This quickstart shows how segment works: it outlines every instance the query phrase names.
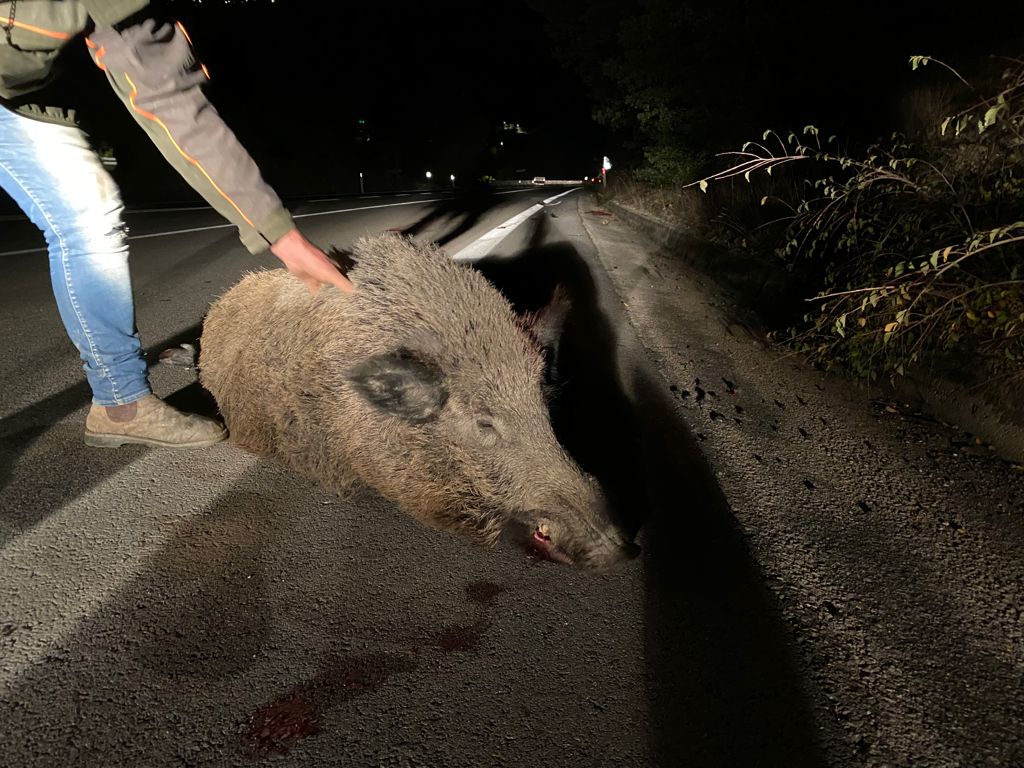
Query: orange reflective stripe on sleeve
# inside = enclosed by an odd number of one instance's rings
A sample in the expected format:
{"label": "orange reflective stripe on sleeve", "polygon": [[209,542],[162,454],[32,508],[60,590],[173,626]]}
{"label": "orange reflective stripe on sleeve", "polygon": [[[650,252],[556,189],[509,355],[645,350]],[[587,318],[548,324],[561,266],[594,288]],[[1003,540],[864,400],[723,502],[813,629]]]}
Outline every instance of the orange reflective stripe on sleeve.
{"label": "orange reflective stripe on sleeve", "polygon": [[177,20],[176,25],[182,33],[190,46],[193,45],[192,41],[183,24]]}
{"label": "orange reflective stripe on sleeve", "polygon": [[98,50],[96,45],[88,36],[85,41],[89,49],[95,52],[93,58],[95,64],[101,71],[106,71],[106,67],[102,62],[102,58],[106,52],[105,46],[100,47]]}
{"label": "orange reflective stripe on sleeve", "polygon": [[22,22],[15,19],[12,26],[31,32],[54,39],[67,40],[72,39],[73,35],[46,29]]}
{"label": "orange reflective stripe on sleeve", "polygon": [[[189,34],[181,21],[177,21],[176,25],[190,46],[194,49],[194,45]],[[205,64],[199,62],[200,67],[207,79],[211,79],[209,72]]]}
{"label": "orange reflective stripe on sleeve", "polygon": [[126,72],[125,77],[131,89],[129,100],[132,107],[137,113],[152,121],[162,128],[177,151],[185,160],[197,168],[213,187],[239,214],[247,224],[255,229],[255,225],[231,198],[215,182],[198,160],[188,154],[178,145],[166,124],[155,115],[139,107],[135,100],[138,94],[137,87]]}

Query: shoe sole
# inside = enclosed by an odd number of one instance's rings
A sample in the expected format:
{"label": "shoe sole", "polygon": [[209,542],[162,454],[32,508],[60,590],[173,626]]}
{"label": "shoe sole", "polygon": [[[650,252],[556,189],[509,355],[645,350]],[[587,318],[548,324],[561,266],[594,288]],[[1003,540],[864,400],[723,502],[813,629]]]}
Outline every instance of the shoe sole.
{"label": "shoe sole", "polygon": [[177,443],[162,441],[156,439],[131,436],[93,433],[86,431],[84,437],[85,444],[91,447],[110,448],[116,448],[128,444],[136,444],[159,448],[182,449],[190,449],[206,447],[222,442],[228,437],[226,431],[214,439],[205,440],[186,443]]}

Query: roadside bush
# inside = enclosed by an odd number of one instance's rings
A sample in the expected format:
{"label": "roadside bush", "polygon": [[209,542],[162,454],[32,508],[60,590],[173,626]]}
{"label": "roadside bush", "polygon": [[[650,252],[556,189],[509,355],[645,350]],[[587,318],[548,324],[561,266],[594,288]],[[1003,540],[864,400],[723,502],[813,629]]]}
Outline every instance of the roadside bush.
{"label": "roadside bush", "polygon": [[655,146],[644,149],[644,163],[636,173],[637,180],[660,188],[677,188],[681,179],[692,178],[702,172],[707,166],[707,159],[671,146]]}
{"label": "roadside bush", "polygon": [[981,93],[949,66],[918,55],[910,60],[913,67],[942,66],[973,98],[916,142],[895,133],[858,154],[841,150],[836,136],[824,139],[813,125],[783,138],[771,131],[732,154],[733,166],[693,183],[703,190],[729,179],[746,178],[786,165],[802,179],[797,196],[762,194],[759,205],[786,210],[775,253],[788,269],[817,270],[823,287],[801,325],[778,335],[825,366],[840,364],[867,378],[903,375],[909,366],[938,352],[955,352],[969,365],[983,365],[991,371],[1019,375],[1024,359],[1024,60],[1010,60],[992,92]]}

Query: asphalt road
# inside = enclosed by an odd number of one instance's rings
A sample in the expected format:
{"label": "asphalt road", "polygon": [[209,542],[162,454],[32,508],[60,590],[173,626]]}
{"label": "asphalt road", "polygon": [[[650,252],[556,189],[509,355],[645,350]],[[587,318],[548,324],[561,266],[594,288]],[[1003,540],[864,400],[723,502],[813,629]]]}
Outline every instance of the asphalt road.
{"label": "asphalt road", "polygon": [[[47,262],[30,228],[3,221],[4,278],[0,290],[0,764],[4,766],[491,766],[1024,766],[1023,477],[954,430],[897,405],[891,413],[861,392],[765,347],[744,315],[684,267],[576,192],[535,213],[477,265],[523,310],[534,309],[559,282],[574,301],[561,354],[566,379],[553,413],[558,434],[572,453],[601,479],[645,548],[640,558],[606,575],[584,573],[425,529],[370,492],[343,499],[227,443],[197,452],[87,449],[80,439],[89,394],[49,293]],[[130,216],[139,330],[150,355],[197,336],[205,307],[245,271],[274,262],[249,256],[209,211],[167,211]],[[452,254],[553,192],[550,188],[460,199],[438,194],[307,202],[295,210],[312,240],[345,249],[359,236],[394,229],[439,242]],[[156,392],[183,407],[211,408],[188,370],[153,365]]]}

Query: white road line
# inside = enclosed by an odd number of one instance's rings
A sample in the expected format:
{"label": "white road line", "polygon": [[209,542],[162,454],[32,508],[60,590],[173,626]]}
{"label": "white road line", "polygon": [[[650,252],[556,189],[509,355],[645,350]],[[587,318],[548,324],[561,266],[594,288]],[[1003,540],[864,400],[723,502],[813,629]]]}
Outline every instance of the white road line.
{"label": "white road line", "polygon": [[[432,198],[427,200],[407,201],[317,212],[313,212],[293,215],[294,219],[392,207],[411,205],[416,205],[447,200],[452,198]],[[206,226],[128,236],[129,241],[215,230],[219,229],[234,228],[234,224],[224,223]],[[21,255],[44,252],[48,249],[44,247],[33,248],[0,252],[0,257]],[[533,190],[527,189],[493,193],[497,195],[517,193]],[[556,196],[545,201],[553,200],[575,190],[574,189]],[[177,209],[178,210],[213,210],[201,208]],[[410,196],[406,193],[395,196]],[[155,212],[157,209],[146,209]]]}
{"label": "white road line", "polygon": [[516,189],[492,193],[495,195],[500,195],[515,194],[525,192],[535,191],[536,188],[523,188],[521,189]]}
{"label": "white road line", "polygon": [[[123,213],[127,216],[141,214],[174,212],[188,212],[211,211],[214,209],[210,206],[197,206],[158,208],[132,209],[126,209]],[[23,214],[0,215],[0,222],[14,221],[21,222],[27,222],[27,217]]]}
{"label": "white road line", "polygon": [[202,227],[190,228],[165,232],[150,233],[139,235],[129,236],[127,240],[136,240],[173,235],[235,227],[231,224],[226,223],[224,224],[210,225]]}
{"label": "white road line", "polygon": [[[235,227],[233,224],[226,223],[171,231],[128,236],[127,241],[136,240],[198,232]],[[26,254],[47,251],[45,247],[10,251],[0,253],[0,257]]]}
{"label": "white road line", "polygon": [[44,252],[48,249],[44,248],[34,248],[32,249],[28,249],[11,251],[0,253],[0,257],[9,256],[20,255],[39,252]]}
{"label": "white road line", "polygon": [[49,653],[67,643],[84,621],[149,567],[149,561],[165,547],[188,520],[203,513],[197,511],[180,511],[181,504],[137,514],[139,501],[134,489],[141,488],[141,478],[169,476],[167,464],[178,467],[179,492],[195,510],[207,509],[226,491],[237,484],[259,459],[237,452],[232,453],[229,460],[216,462],[204,475],[189,472],[188,457],[167,457],[167,451],[150,451],[55,511],[0,549],[0,578],[17,588],[5,589],[0,596],[0,616],[14,626],[34,625],[34,631],[16,633],[5,641],[0,668],[0,698],[11,694],[20,678]]}
{"label": "white road line", "polygon": [[129,209],[124,210],[126,215],[149,213],[180,212],[213,210],[212,206],[206,206],[196,205],[194,206],[186,206],[166,208]]}
{"label": "white road line", "polygon": [[[421,205],[427,203],[443,201],[446,198],[434,198],[434,199],[411,201],[405,201],[397,203],[374,205],[292,215],[295,219],[318,216],[410,205]],[[137,235],[129,235],[128,241],[168,236],[228,228],[233,228],[235,224],[225,223],[213,225]],[[1,252],[0,257],[26,254],[46,251],[45,247]]]}
{"label": "white road line", "polygon": [[554,201],[579,189],[574,188],[546,199],[542,203],[534,205],[509,219],[500,225],[491,230],[461,250],[452,257],[454,261],[474,261],[483,257],[493,250],[501,241],[517,227],[536,213]]}
{"label": "white road line", "polygon": [[[195,205],[191,206],[169,207],[160,208],[126,209],[125,216],[143,214],[174,212],[188,212],[213,211],[213,207],[206,205]],[[0,215],[0,222],[21,222],[27,220],[24,214],[16,214]],[[517,193],[532,190],[529,188],[491,193],[497,195]],[[357,199],[369,199],[385,197],[384,194],[357,195]],[[343,198],[336,197],[334,198],[324,198],[301,202],[333,202]],[[422,192],[421,195],[432,194],[429,192]],[[410,193],[399,193],[399,195],[407,195]]]}
{"label": "white road line", "polygon": [[426,203],[443,201],[445,198],[432,198],[434,199],[411,201],[406,201],[398,203],[382,204],[373,205],[356,208],[342,209],[327,211],[306,213],[293,215],[293,218],[301,218],[351,212],[401,206],[412,205],[420,205]]}

